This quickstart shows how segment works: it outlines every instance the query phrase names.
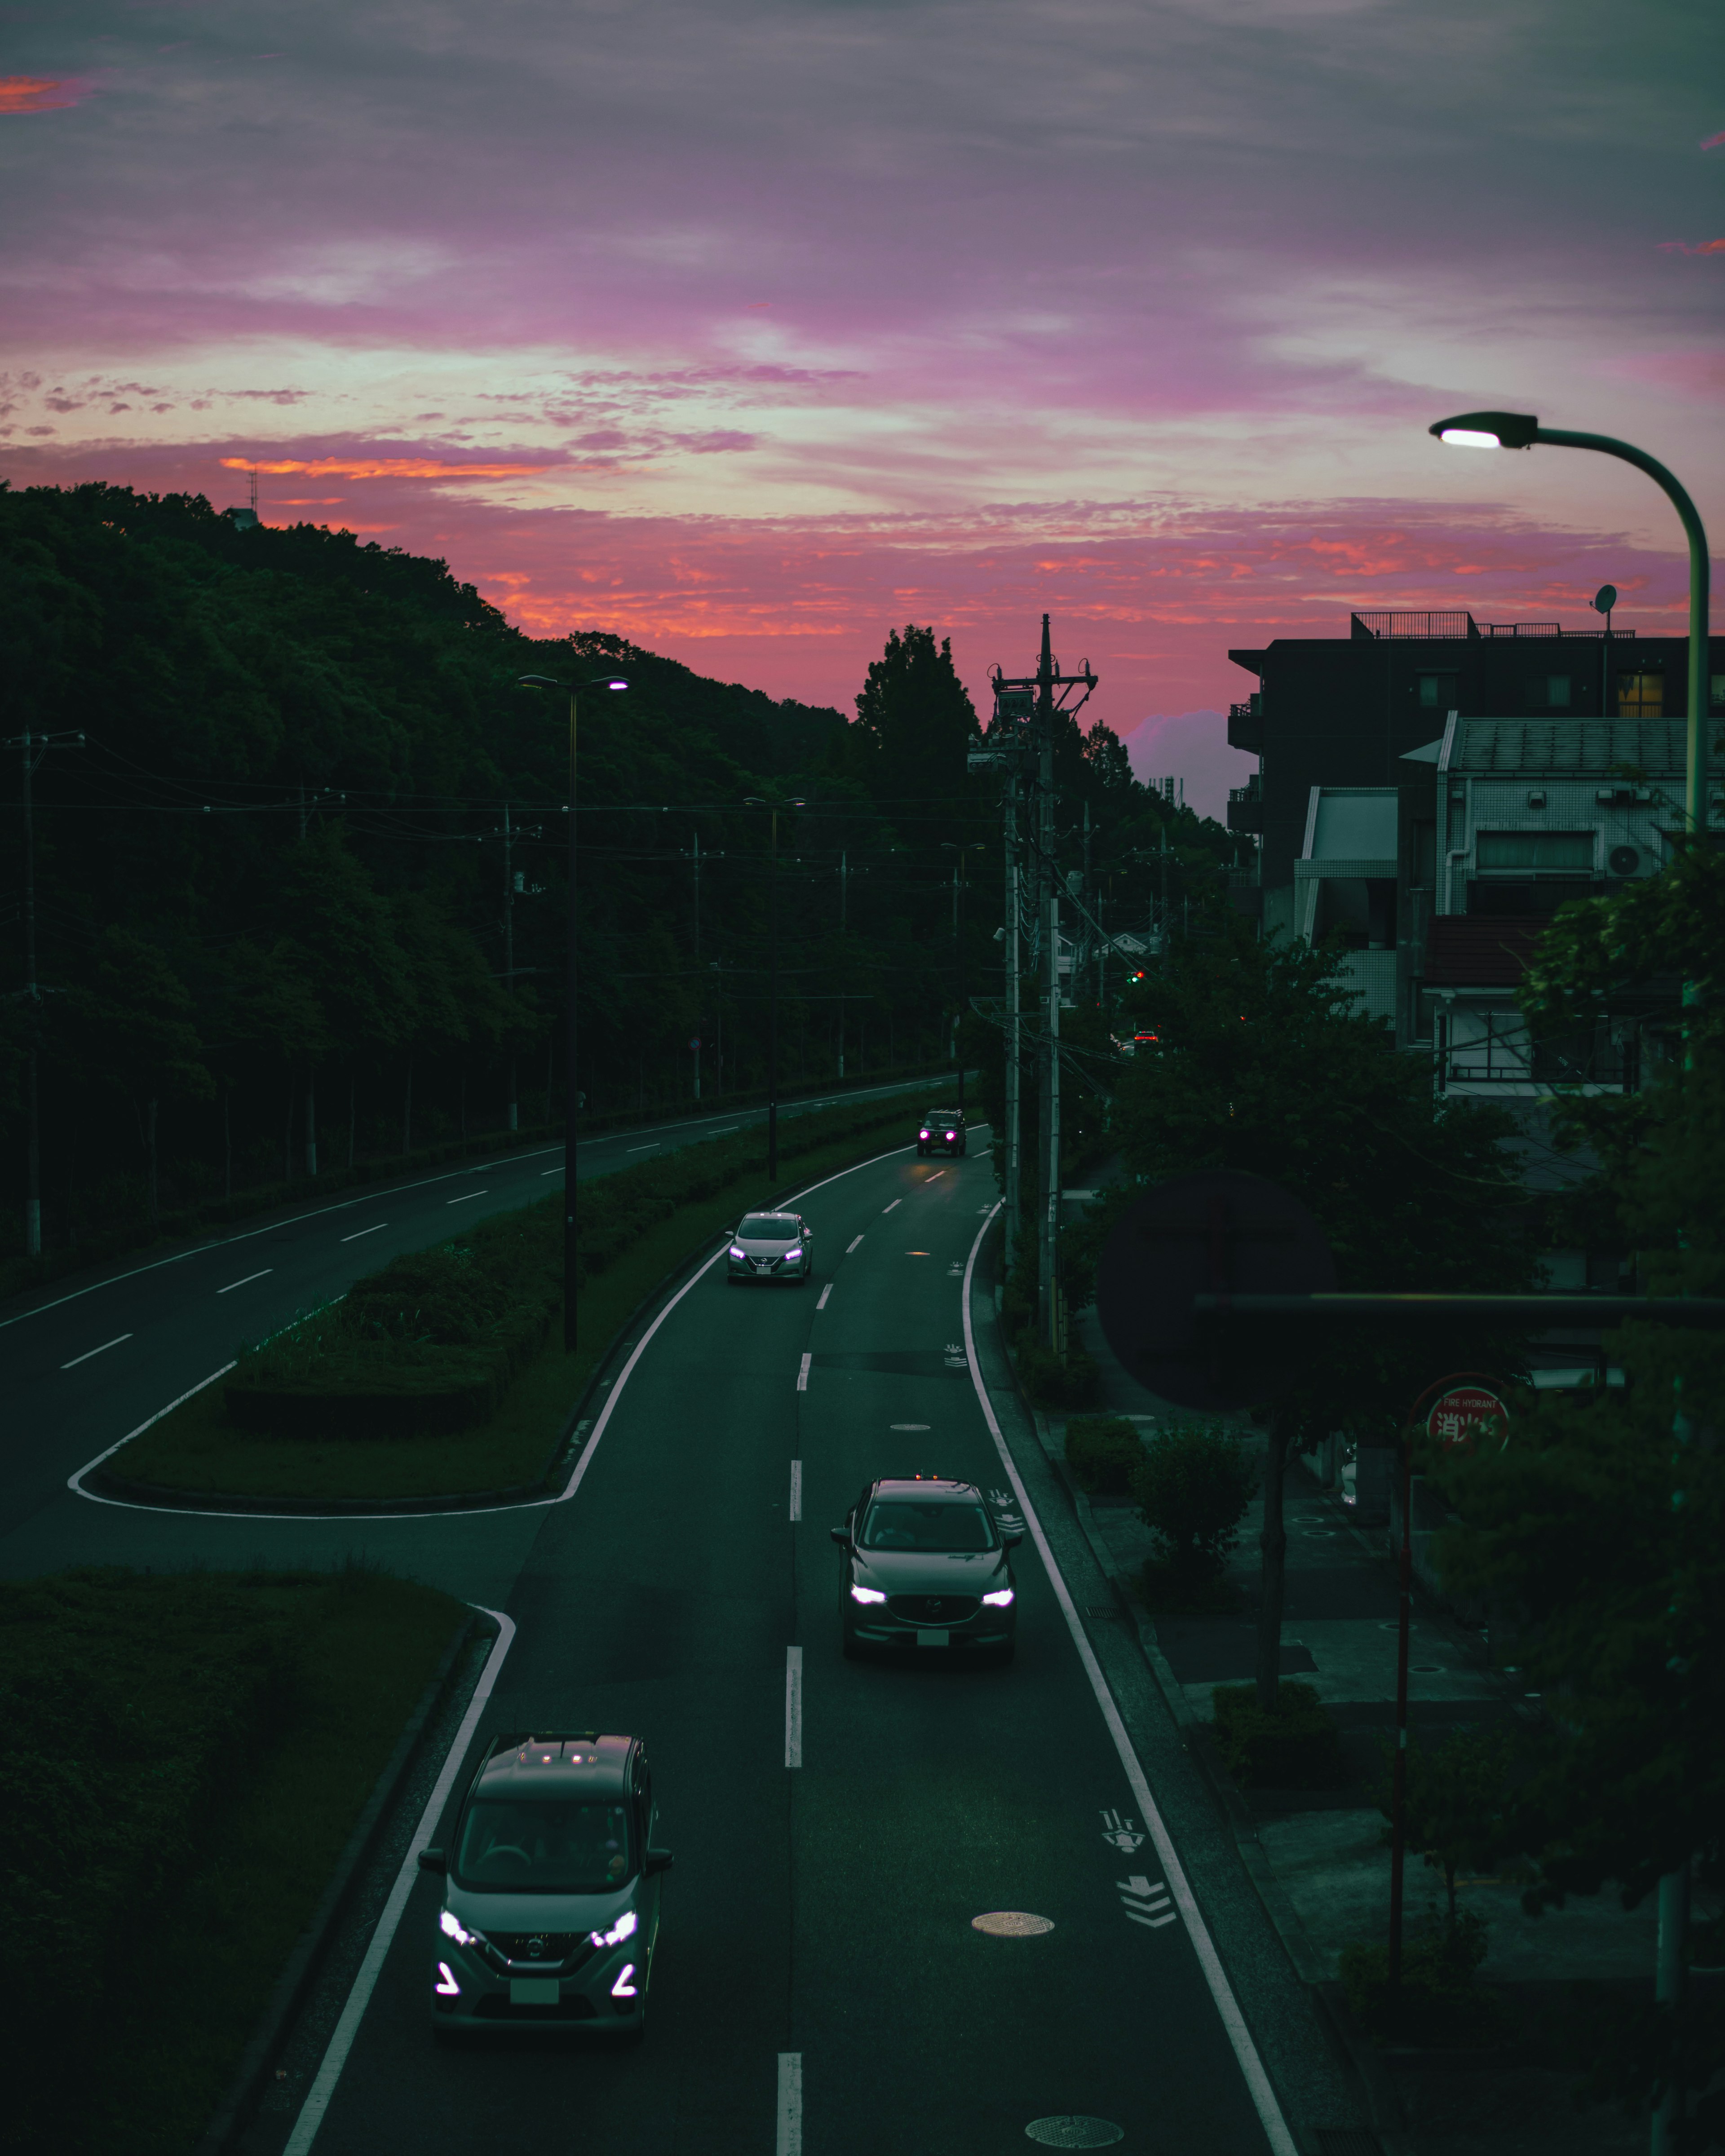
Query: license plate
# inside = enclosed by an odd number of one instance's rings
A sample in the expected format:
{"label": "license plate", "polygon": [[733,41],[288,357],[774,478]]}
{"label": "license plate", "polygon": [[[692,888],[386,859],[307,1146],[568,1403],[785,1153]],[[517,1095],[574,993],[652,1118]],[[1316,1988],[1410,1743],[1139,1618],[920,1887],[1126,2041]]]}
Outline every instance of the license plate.
{"label": "license plate", "polygon": [[514,2006],[543,2006],[557,2005],[559,1997],[559,1984],[555,1978],[511,1979],[510,1986],[510,2004]]}
{"label": "license plate", "polygon": [[916,1644],[921,1646],[946,1647],[950,1643],[950,1631],[947,1629],[918,1628],[916,1634]]}

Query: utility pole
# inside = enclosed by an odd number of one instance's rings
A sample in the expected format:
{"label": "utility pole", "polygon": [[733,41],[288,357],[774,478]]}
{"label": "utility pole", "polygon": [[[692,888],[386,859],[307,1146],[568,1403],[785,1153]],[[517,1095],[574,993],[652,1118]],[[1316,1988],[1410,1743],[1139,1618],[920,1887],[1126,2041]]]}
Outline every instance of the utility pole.
{"label": "utility pole", "polygon": [[1007,1027],[1005,1083],[1006,1145],[1005,1204],[1006,1214],[1006,1264],[1009,1273],[1016,1265],[1021,1221],[1020,1138],[1020,909],[1017,815],[1018,776],[1015,768],[1009,772],[1004,799],[1004,818],[1005,931],[1004,943]]}
{"label": "utility pole", "polygon": [[[699,962],[701,946],[701,852],[698,827],[693,837],[693,896],[694,909],[693,928],[693,950],[696,961]],[[697,1081],[696,1098],[699,1094]]]}
{"label": "utility pole", "polygon": [[[842,849],[839,871],[839,926],[841,942],[847,932],[847,896],[848,851]],[[845,1000],[844,986],[842,978],[839,996],[838,1055],[837,1075],[841,1081],[845,1077]],[[843,955],[841,951],[841,969],[843,965]]]}
{"label": "utility pole", "polygon": [[[512,916],[515,890],[512,865],[512,829],[509,803],[505,801],[503,829],[505,976],[507,993],[513,998],[515,977]],[[518,1128],[517,1065],[515,1051],[512,1046],[508,1069],[507,1128],[513,1132]]]}
{"label": "utility pole", "polygon": [[41,1001],[44,992],[37,978],[36,916],[33,852],[33,774],[50,748],[86,746],[84,732],[35,733],[28,731],[5,745],[21,748],[24,834],[25,984],[21,994],[28,1004],[27,1097],[27,1184],[25,1213],[25,1255],[31,1258],[41,1254],[40,1135],[39,1131],[39,1064]]}

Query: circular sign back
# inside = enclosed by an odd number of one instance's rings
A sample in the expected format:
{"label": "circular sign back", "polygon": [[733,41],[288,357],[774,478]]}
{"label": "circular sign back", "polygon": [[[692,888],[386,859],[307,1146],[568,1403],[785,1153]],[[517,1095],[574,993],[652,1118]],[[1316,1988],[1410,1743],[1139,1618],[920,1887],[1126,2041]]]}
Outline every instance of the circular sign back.
{"label": "circular sign back", "polygon": [[1114,1354],[1149,1390],[1177,1404],[1210,1411],[1261,1404],[1298,1376],[1305,1350],[1292,1326],[1281,1322],[1198,1321],[1191,1306],[1195,1293],[1320,1293],[1335,1289],[1335,1266],[1321,1229],[1302,1204],[1279,1185],[1241,1170],[1199,1171],[1162,1183],[1135,1201],[1116,1223],[1099,1260],[1096,1290],[1098,1319]]}

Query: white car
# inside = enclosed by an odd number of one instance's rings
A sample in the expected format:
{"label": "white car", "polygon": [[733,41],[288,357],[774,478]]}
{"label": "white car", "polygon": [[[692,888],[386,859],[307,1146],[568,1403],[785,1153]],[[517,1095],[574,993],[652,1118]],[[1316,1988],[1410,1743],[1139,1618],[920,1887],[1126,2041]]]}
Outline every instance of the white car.
{"label": "white car", "polygon": [[759,1213],[745,1215],[736,1231],[727,1253],[727,1280],[732,1282],[752,1280],[773,1281],[800,1285],[809,1278],[812,1268],[809,1248],[813,1235],[798,1214],[789,1213]]}

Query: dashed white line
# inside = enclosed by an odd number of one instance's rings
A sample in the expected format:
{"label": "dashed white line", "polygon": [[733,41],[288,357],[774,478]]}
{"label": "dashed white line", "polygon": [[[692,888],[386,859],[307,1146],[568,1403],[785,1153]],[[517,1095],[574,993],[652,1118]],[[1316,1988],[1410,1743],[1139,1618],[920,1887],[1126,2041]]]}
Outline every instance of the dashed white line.
{"label": "dashed white line", "polygon": [[263,1277],[273,1271],[275,1268],[267,1268],[231,1283],[216,1291],[217,1294],[225,1294],[258,1278]]}
{"label": "dashed white line", "polygon": [[801,2156],[803,2143],[802,2123],[803,2104],[801,2053],[782,2053],[778,2055],[778,2098],[776,2113],[775,2156]]}
{"label": "dashed white line", "polygon": [[539,1173],[542,1178],[556,1174],[566,1173],[566,1168],[562,1163]]}
{"label": "dashed white line", "polygon": [[649,1150],[657,1149],[660,1142],[652,1142],[652,1143],[625,1149],[627,1152],[630,1154],[637,1153]]}
{"label": "dashed white line", "polygon": [[829,1281],[824,1288],[816,1305],[817,1311],[824,1309],[831,1293],[834,1283]]}
{"label": "dashed white line", "polygon": [[361,1239],[387,1227],[389,1224],[386,1222],[377,1224],[373,1226],[341,1238],[340,1241],[344,1244],[350,1241]]}
{"label": "dashed white line", "polygon": [[484,1188],[462,1194],[446,1201],[446,1204],[452,1205],[465,1202],[473,1198],[488,1194]]}
{"label": "dashed white line", "polygon": [[845,1255],[850,1255],[854,1252],[864,1239],[864,1235],[859,1234],[846,1248]]}
{"label": "dashed white line", "polygon": [[63,1363],[60,1367],[63,1370],[69,1369],[105,1352],[109,1348],[134,1337],[134,1333],[129,1332]]}
{"label": "dashed white line", "polygon": [[883,1217],[896,1208],[903,1202],[901,1199],[894,1200],[884,1210]]}
{"label": "dashed white line", "polygon": [[719,1136],[734,1134],[740,1129],[740,1126],[727,1127],[715,1132],[714,1135]]}
{"label": "dashed white line", "polygon": [[788,1769],[800,1769],[802,1763],[803,1703],[802,1700],[803,1646],[793,1645],[787,1649],[785,1698],[785,1765]]}
{"label": "dashed white line", "polygon": [[793,1522],[799,1522],[802,1516],[802,1464],[800,1460],[793,1460],[790,1464],[790,1486],[788,1504],[788,1518]]}
{"label": "dashed white line", "polygon": [[925,1184],[931,1183],[933,1180],[939,1179],[945,1174],[946,1170],[939,1170],[932,1173],[924,1178]]}
{"label": "dashed white line", "polygon": [[812,1361],[812,1353],[804,1353],[802,1357],[796,1389],[800,1392],[806,1392]]}

